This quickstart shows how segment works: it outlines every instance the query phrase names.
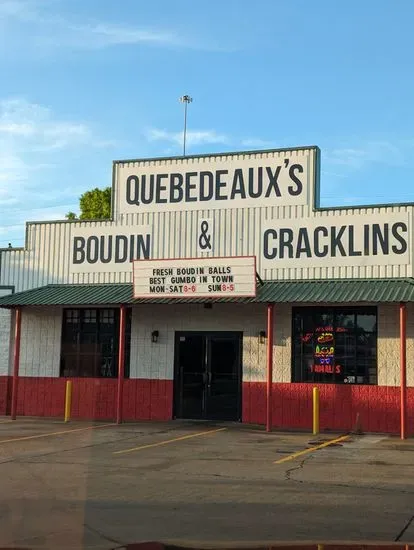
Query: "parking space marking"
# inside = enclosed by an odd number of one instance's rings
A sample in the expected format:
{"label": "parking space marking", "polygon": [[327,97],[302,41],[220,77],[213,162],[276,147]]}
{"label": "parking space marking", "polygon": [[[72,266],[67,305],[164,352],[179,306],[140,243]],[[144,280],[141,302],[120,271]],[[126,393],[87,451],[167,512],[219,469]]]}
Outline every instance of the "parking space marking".
{"label": "parking space marking", "polygon": [[273,463],[275,464],[279,464],[293,460],[298,457],[314,452],[318,450],[340,442],[349,439],[351,435],[345,435],[335,439],[327,441],[323,443],[294,453],[288,456],[278,460]]}
{"label": "parking space marking", "polygon": [[6,443],[22,441],[42,438],[59,435],[64,435],[64,434],[77,432],[90,430],[113,426],[117,425],[112,423],[111,424],[107,424],[95,426],[91,426],[84,428],[79,428],[68,430],[58,431],[28,436],[13,438],[4,440],[0,440],[0,445]]}
{"label": "parking space marking", "polygon": [[0,420],[0,424],[3,424],[12,422],[12,420],[2,420],[1,422]]}
{"label": "parking space marking", "polygon": [[160,442],[149,444],[144,445],[128,449],[112,452],[116,455],[124,454],[150,448],[161,446],[181,441],[188,439],[207,435],[215,433],[226,430],[226,428],[219,428],[217,429],[204,431],[186,435],[178,437],[173,439],[165,440]]}

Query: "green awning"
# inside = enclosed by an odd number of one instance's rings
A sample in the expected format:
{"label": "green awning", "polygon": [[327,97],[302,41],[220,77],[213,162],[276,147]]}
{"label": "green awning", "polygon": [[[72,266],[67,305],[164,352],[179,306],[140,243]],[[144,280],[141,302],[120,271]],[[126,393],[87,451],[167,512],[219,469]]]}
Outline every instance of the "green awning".
{"label": "green awning", "polygon": [[215,298],[208,301],[204,298],[196,299],[183,298],[177,299],[166,298],[142,299],[134,299],[132,284],[86,284],[50,285],[0,297],[0,308],[12,308],[18,306],[74,306],[117,305],[122,304],[129,305],[143,303],[165,304],[218,302],[237,303],[374,303],[414,302],[414,278],[409,278],[399,279],[367,279],[284,281],[267,281],[262,285],[258,284],[256,298]]}

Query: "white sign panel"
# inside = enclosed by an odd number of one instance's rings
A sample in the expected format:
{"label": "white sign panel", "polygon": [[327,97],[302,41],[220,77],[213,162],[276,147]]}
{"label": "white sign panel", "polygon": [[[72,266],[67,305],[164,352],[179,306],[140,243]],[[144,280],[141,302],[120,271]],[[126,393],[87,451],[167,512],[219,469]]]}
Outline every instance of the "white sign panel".
{"label": "white sign panel", "polygon": [[72,228],[70,243],[70,273],[110,272],[127,272],[132,269],[131,262],[137,259],[149,259],[151,254],[152,229],[148,226],[124,227],[102,227],[89,225],[84,227]]}
{"label": "white sign panel", "polygon": [[187,160],[154,163],[154,162],[119,163],[117,167],[116,186],[118,193],[118,213],[127,213],[200,210],[287,205],[307,205],[310,190],[315,184],[314,177],[315,149],[309,149],[283,152],[271,152],[266,154],[232,155],[225,157],[213,157],[191,158]]}
{"label": "white sign panel", "polygon": [[208,298],[221,297],[254,297],[256,293],[256,262],[254,256],[241,257],[156,260],[150,261],[139,260],[134,262],[133,270],[134,280],[134,298],[161,298],[165,297],[174,298],[190,297],[197,298],[204,297]]}
{"label": "white sign panel", "polygon": [[262,232],[262,268],[269,269],[283,267],[295,268],[304,267],[395,265],[406,265],[410,263],[412,229],[408,213],[383,213],[382,215],[370,214],[349,215],[334,217],[321,217],[297,220],[266,220]]}

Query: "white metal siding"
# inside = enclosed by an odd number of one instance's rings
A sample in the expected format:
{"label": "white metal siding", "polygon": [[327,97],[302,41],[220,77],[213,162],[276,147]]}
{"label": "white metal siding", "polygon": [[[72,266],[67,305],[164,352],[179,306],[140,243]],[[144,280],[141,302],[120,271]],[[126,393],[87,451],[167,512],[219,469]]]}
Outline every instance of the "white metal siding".
{"label": "white metal siding", "polygon": [[[196,233],[197,220],[207,217],[214,219],[215,228],[214,248],[212,255],[227,256],[257,255],[258,272],[267,280],[298,279],[413,277],[412,265],[386,266],[341,267],[333,265],[334,260],[321,259],[321,267],[313,268],[302,267],[299,260],[296,268],[261,269],[260,246],[262,222],[272,216],[281,218],[309,216],[311,208],[307,207],[275,207],[265,208],[231,209],[149,214],[122,215],[116,224],[120,229],[132,226],[149,225],[153,226],[152,259],[198,257]],[[28,241],[26,250],[5,250],[1,252],[1,264],[0,283],[4,285],[15,284],[16,292],[53,283],[88,283],[131,282],[132,268],[131,264],[125,264],[126,271],[118,273],[99,273],[92,266],[89,273],[69,274],[69,260],[71,252],[71,234],[77,227],[84,226],[99,228],[111,226],[116,222],[98,222],[56,222],[28,225]],[[344,218],[349,214],[362,214],[376,213],[380,219],[386,219],[388,213],[409,212],[413,215],[413,206],[392,207],[319,211],[313,214],[320,219]],[[414,240],[411,234],[411,247]],[[412,249],[411,259],[414,254]]]}
{"label": "white metal siding", "polygon": [[[214,226],[214,234],[210,256],[237,256],[256,255],[258,272],[266,280],[299,279],[407,277],[413,277],[414,240],[413,235],[414,206],[395,206],[313,210],[315,189],[312,176],[316,173],[314,150],[308,149],[229,155],[223,155],[181,159],[165,159],[115,163],[114,168],[115,179],[114,198],[114,221],[28,223],[26,249],[7,249],[0,251],[0,285],[14,284],[17,292],[51,283],[84,283],[131,282],[132,270],[130,263],[125,263],[124,271],[115,272],[108,263],[106,272],[96,264],[89,266],[85,273],[71,273],[70,267],[73,239],[78,228],[88,228],[98,236],[105,228],[114,228],[135,233],[143,226],[149,226],[151,235],[151,259],[170,258],[186,258],[199,256],[197,240],[199,224],[202,219],[212,219]],[[308,179],[303,185],[308,204],[303,204],[303,197],[298,197],[298,205],[278,205],[279,197],[257,199],[257,206],[234,208],[231,200],[220,201],[219,208],[216,201],[213,207],[195,210],[183,210],[184,205],[179,205],[175,211],[165,211],[152,205],[152,211],[123,214],[120,210],[120,194],[127,171],[153,170],[165,167],[165,172],[210,168],[225,163],[249,166],[249,162],[256,163],[258,158],[262,164],[282,164],[284,159],[307,163]],[[392,265],[344,266],[335,265],[335,258],[321,258],[318,267],[306,267],[298,259],[294,267],[277,267],[279,261],[274,261],[274,267],[265,269],[261,261],[263,230],[268,219],[280,222],[313,218],[327,224],[334,221],[344,225],[351,216],[377,215],[379,222],[384,222],[392,212],[410,216],[410,262]]]}

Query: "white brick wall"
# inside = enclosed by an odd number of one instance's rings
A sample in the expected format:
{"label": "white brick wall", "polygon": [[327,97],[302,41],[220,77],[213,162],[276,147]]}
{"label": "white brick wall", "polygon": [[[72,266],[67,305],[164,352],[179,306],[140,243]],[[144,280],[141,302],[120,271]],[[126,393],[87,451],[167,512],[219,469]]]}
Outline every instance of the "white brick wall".
{"label": "white brick wall", "polygon": [[27,308],[22,311],[21,343],[20,360],[20,375],[34,377],[58,377],[60,368],[60,355],[62,320],[62,312],[60,308]]}
{"label": "white brick wall", "polygon": [[[130,378],[146,378],[173,379],[175,331],[197,330],[204,331],[243,331],[243,381],[266,381],[266,345],[259,343],[259,332],[267,328],[266,304],[243,305],[239,304],[215,304],[212,309],[204,309],[202,305],[139,305],[133,309]],[[62,313],[60,308],[32,308],[23,310],[20,372],[22,376],[59,376]],[[397,304],[378,306],[378,385],[398,386],[400,382],[399,349],[399,308]],[[288,305],[276,305],[274,311],[274,345],[273,378],[275,382],[291,382],[291,317],[292,307]],[[407,381],[409,386],[414,386],[414,304],[407,306]],[[9,312],[0,310],[0,343],[7,348],[9,341]],[[9,351],[0,353],[0,375],[8,373]],[[157,329],[160,335],[158,344],[152,344],[150,333]]]}
{"label": "white brick wall", "polygon": [[400,368],[399,363],[400,359],[399,320],[399,307],[396,303],[378,306],[378,384],[386,386],[396,386],[400,384]]}
{"label": "white brick wall", "polygon": [[[266,352],[266,346],[259,343],[259,332],[266,329],[266,305],[214,304],[212,309],[206,309],[201,305],[193,305],[143,305],[133,308],[131,348],[131,359],[130,374],[132,378],[148,378],[173,379],[174,357],[174,345],[175,331],[242,331],[244,336],[243,341],[243,377],[245,381],[265,379]],[[160,334],[158,344],[151,343],[151,334],[152,330],[158,330]]]}
{"label": "white brick wall", "polygon": [[9,310],[0,309],[0,376],[6,376],[9,374],[10,356],[11,318],[11,314]]}
{"label": "white brick wall", "polygon": [[[379,315],[378,326],[378,385],[400,386],[400,346],[399,305],[393,304],[379,306],[378,311]],[[414,304],[407,304],[407,386],[414,386]]]}
{"label": "white brick wall", "polygon": [[[131,378],[149,378],[172,379],[174,362],[174,332],[189,330],[213,330],[243,331],[243,381],[266,381],[266,346],[259,343],[258,332],[266,329],[266,305],[256,305],[217,304],[209,311],[198,305],[162,306],[140,306],[133,309],[131,352]],[[398,386],[400,382],[399,308],[397,304],[378,306],[378,385]],[[291,381],[291,338],[292,306],[286,304],[274,306],[274,334],[273,381],[286,383]],[[414,387],[414,304],[407,306],[407,384]],[[157,344],[151,344],[151,334],[152,330],[159,330],[160,338]]]}
{"label": "white brick wall", "polygon": [[[12,315],[10,310],[2,309],[0,307],[0,376],[7,376],[10,372],[10,365],[11,345]],[[11,294],[12,290],[9,288],[0,287],[0,296],[5,296]]]}

